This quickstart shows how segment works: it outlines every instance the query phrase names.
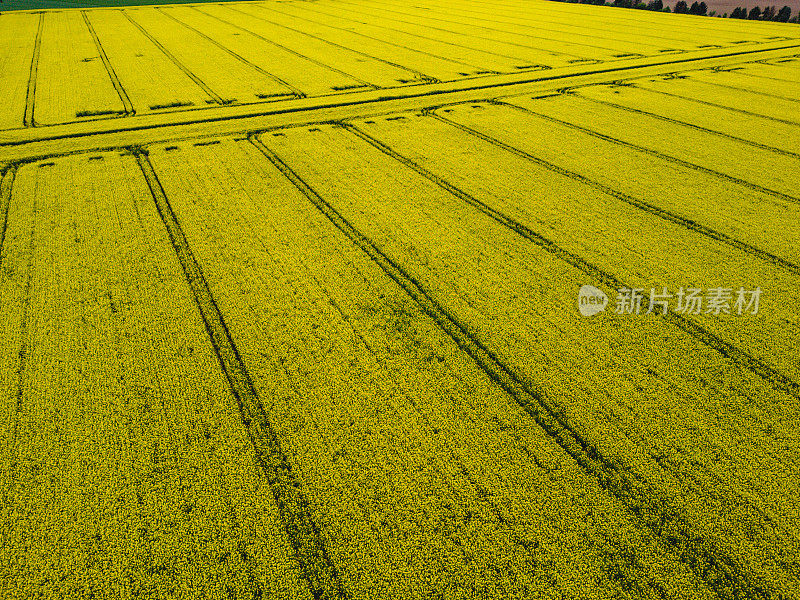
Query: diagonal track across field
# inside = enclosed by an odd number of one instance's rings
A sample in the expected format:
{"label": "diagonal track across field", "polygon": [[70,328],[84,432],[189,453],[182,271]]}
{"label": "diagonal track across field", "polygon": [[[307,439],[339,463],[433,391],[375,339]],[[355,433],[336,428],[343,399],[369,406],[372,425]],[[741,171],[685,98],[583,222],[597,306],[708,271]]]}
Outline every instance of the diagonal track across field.
{"label": "diagonal track across field", "polygon": [[781,57],[800,47],[797,43],[777,42],[732,50],[703,50],[671,57],[652,57],[608,64],[575,66],[544,71],[475,77],[452,82],[414,85],[399,88],[356,91],[331,97],[304,98],[260,105],[219,106],[199,111],[183,111],[166,114],[139,115],[112,121],[97,121],[0,132],[0,161],[10,162],[32,157],[63,154],[67,143],[70,151],[87,151],[207,135],[221,135],[286,126],[361,117],[390,112],[417,110],[449,103],[491,99],[508,95],[553,93],[565,88],[615,82],[621,78],[655,76],[681,69],[702,69]]}
{"label": "diagonal track across field", "polygon": [[260,399],[228,328],[206,281],[200,265],[196,260],[146,153],[135,147],[134,153],[150,190],[204,322],[210,341],[233,394],[238,402],[243,421],[271,487],[287,533],[314,598],[320,600],[331,600],[347,598],[336,570],[330,558],[317,526],[311,516],[306,497],[276,434],[266,415]]}

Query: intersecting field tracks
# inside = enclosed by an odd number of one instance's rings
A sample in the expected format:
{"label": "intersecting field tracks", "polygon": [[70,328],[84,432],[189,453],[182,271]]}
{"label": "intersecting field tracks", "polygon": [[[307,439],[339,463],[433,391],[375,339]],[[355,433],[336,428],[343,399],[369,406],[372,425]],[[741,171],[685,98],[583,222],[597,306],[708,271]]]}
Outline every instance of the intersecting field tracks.
{"label": "intersecting field tracks", "polygon": [[793,54],[800,46],[783,41],[764,44],[748,51],[738,49],[734,51],[702,50],[668,60],[663,58],[641,59],[612,66],[570,67],[537,73],[488,76],[445,84],[437,83],[390,89],[359,91],[329,97],[288,100],[274,106],[230,106],[200,113],[194,111],[152,115],[141,115],[123,120],[101,120],[90,123],[62,125],[32,130],[14,129],[0,131],[0,161],[7,162],[32,156],[63,153],[65,146],[72,150],[88,151],[94,148],[112,147],[204,135],[218,135],[265,128],[349,118],[392,111],[421,109],[432,105],[488,99],[501,95],[524,94],[546,94],[573,86],[606,83],[634,76],[644,77],[680,70],[723,68],[750,59],[764,61]]}
{"label": "intersecting field tracks", "polygon": [[[0,49],[0,79],[11,90],[0,116],[0,430],[3,439],[0,596],[208,597],[363,598],[797,598],[800,587],[800,303],[800,76],[800,34],[795,27],[520,0],[430,2],[286,1],[0,14],[0,28],[13,24],[14,53]],[[579,316],[576,291],[587,283],[613,296],[618,288],[762,288],[758,315],[664,314]],[[75,38],[56,56],[59,30]]]}

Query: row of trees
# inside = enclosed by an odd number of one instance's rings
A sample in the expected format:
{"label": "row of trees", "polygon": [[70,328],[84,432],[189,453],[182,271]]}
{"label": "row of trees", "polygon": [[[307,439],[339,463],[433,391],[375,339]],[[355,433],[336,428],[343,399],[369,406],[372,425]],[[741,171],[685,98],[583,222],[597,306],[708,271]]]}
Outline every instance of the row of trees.
{"label": "row of trees", "polygon": [[729,15],[725,13],[720,15],[713,11],[709,12],[707,4],[703,1],[699,2],[695,1],[690,5],[686,0],[678,0],[673,10],[663,4],[663,0],[650,0],[646,4],[641,0],[615,0],[611,1],[601,0],[558,0],[584,4],[605,5],[646,10],[709,16],[717,16],[744,19],[798,23],[798,16],[791,17],[791,7],[785,6],[778,10],[776,6],[769,6],[762,9],[757,6],[749,10],[744,7],[737,8]]}
{"label": "row of trees", "polygon": [[[791,15],[791,7],[785,6],[776,12],[776,6],[764,7],[763,12],[757,5],[748,12],[746,8],[736,8],[730,15],[731,18],[735,18],[755,20],[768,20],[782,22],[789,22]],[[797,22],[797,17],[792,20]]]}
{"label": "row of trees", "polygon": [[676,4],[674,10],[675,13],[681,14],[708,15],[707,5],[704,1],[699,3],[695,1],[691,6],[688,6],[687,2],[683,0],[679,0]]}

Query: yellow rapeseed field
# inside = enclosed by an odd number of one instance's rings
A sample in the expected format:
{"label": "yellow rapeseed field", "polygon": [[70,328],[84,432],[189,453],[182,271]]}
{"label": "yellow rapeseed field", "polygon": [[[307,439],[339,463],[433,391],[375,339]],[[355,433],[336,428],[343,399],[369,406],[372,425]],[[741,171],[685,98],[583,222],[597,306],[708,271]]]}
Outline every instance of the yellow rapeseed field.
{"label": "yellow rapeseed field", "polygon": [[25,117],[28,79],[24,75],[29,69],[37,38],[37,29],[42,25],[42,15],[24,13],[3,14],[3,42],[0,46],[0,88],[3,92],[3,101],[0,105],[0,129],[8,129],[22,126]]}
{"label": "yellow rapeseed field", "polygon": [[706,17],[537,0],[263,0],[216,3],[0,11],[0,594],[1,598],[572,599],[800,599],[800,29],[796,24]]}
{"label": "yellow rapeseed field", "polygon": [[35,84],[35,94],[28,124],[47,125],[100,116],[116,116],[124,112],[124,106],[114,87],[98,54],[98,49],[79,11],[64,11],[50,14],[43,19]]}

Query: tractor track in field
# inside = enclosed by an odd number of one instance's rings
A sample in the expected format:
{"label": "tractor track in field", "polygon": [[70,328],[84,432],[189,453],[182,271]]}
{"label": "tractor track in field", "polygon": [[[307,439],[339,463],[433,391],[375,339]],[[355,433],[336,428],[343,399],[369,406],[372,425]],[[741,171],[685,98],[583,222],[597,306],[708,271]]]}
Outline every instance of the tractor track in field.
{"label": "tractor track in field", "polygon": [[[718,72],[729,72],[756,79],[763,80],[777,81],[782,83],[791,84],[797,84],[797,81],[764,75],[755,74],[755,73],[744,72],[734,67],[726,68],[718,67],[711,70]],[[770,63],[766,61],[758,61],[752,64],[761,64],[770,65]]]}
{"label": "tractor track in field", "polygon": [[[492,42],[505,44],[549,54],[554,54],[590,60],[600,60],[598,59],[588,59],[584,56],[553,50],[549,50],[535,46],[508,41],[501,41],[494,38],[478,36],[456,32],[444,28],[398,19],[393,19],[397,22],[410,24],[456,36],[484,40]],[[473,27],[479,29],[484,29],[506,35],[515,35],[519,37],[527,37],[533,39],[539,39],[551,42],[564,42],[553,38],[511,32],[478,25],[469,24],[428,16],[426,19],[452,23],[464,27]],[[569,44],[590,48],[594,48],[609,51],[614,51],[614,49],[603,46],[573,42]],[[388,9],[384,11],[407,16],[412,16],[405,13]],[[509,58],[523,60],[518,57],[513,57],[497,54]],[[350,9],[341,9],[347,12],[358,12]],[[319,13],[329,16],[340,17],[326,13]],[[403,31],[387,27],[382,28],[398,31]],[[370,26],[381,27],[374,25],[356,21]],[[425,38],[437,41],[441,41],[434,38]]]}
{"label": "tractor track in field", "polygon": [[[765,150],[790,157],[800,159],[800,154],[749,140],[723,132],[707,128],[654,113],[641,109],[626,106],[603,100],[598,99],[583,95],[580,95],[581,98],[599,104],[638,114],[655,118],[663,121],[682,126],[728,139]],[[568,87],[563,91],[571,91]],[[636,87],[634,83],[631,87]]]}
{"label": "tractor track in field", "polygon": [[[547,250],[555,253],[558,257],[586,273],[601,278],[602,282],[619,287],[625,285],[617,279],[606,279],[614,276],[602,271],[590,263],[562,249],[552,242],[531,231],[524,225],[508,217],[459,189],[407,158],[402,156],[381,141],[376,139],[352,125],[344,124],[345,128],[375,147],[428,179],[462,200],[477,208],[489,216]],[[766,514],[756,505],[737,494],[742,501],[756,510],[765,522],[774,525],[774,520]],[[666,470],[672,471],[677,477],[681,478],[680,474],[673,469],[665,466],[664,461],[657,461],[659,465]],[[710,340],[700,339],[703,343],[708,344]],[[720,350],[716,346],[712,345],[715,350]]]}
{"label": "tractor track in field", "polygon": [[0,168],[0,276],[2,273],[3,249],[8,220],[12,190],[17,168],[15,164],[6,167]]}
{"label": "tractor track in field", "polygon": [[[740,91],[744,91],[748,93],[766,97],[767,98],[794,102],[798,102],[798,98],[792,98],[785,96],[778,95],[747,88],[741,88],[734,86],[717,82],[710,81],[703,79],[696,79],[697,82],[729,90]],[[738,73],[735,71],[727,71],[717,70],[718,73],[725,72]]]}
{"label": "tractor track in field", "polygon": [[[477,479],[464,462],[462,458],[450,445],[439,442],[438,447],[448,455],[460,474],[471,486],[478,501],[488,507],[500,526],[504,527],[514,544],[523,549],[528,556],[533,556],[535,551],[530,542],[521,538],[517,531],[519,524],[514,518],[507,518],[498,503],[492,499],[493,493]],[[619,575],[620,579],[646,597],[646,590],[642,589],[642,583],[635,574],[623,571]],[[657,580],[647,577],[646,581],[648,588],[656,592],[661,600],[669,600],[670,596]],[[423,410],[419,408],[413,397],[409,396],[408,400],[431,431],[437,431]],[[455,497],[464,498],[464,495],[456,490],[448,478],[442,478]],[[615,551],[620,548],[618,541],[609,536],[602,537]],[[636,563],[637,572],[640,576],[644,571],[640,563]],[[525,584],[520,584],[527,591],[529,590]],[[472,418],[470,422],[477,424]]]}
{"label": "tractor track in field", "polygon": [[[670,97],[685,100],[706,106],[722,109],[738,113],[750,117],[765,119],[787,125],[794,126],[800,126],[800,120],[796,121],[792,121],[771,116],[755,113],[742,109],[724,105],[718,104],[704,100],[661,90],[652,89],[648,87],[643,87],[640,89]],[[751,93],[747,90],[739,90]]]}
{"label": "tractor track in field", "polygon": [[123,104],[126,116],[131,116],[136,114],[127,92],[122,85],[114,69],[109,60],[107,55],[95,30],[89,19],[86,10],[81,10],[82,17],[94,42],[105,68],[120,99]]}
{"label": "tractor track in field", "polygon": [[770,189],[743,179],[671,156],[650,148],[622,140],[599,132],[592,129],[535,111],[527,107],[520,106],[506,101],[489,101],[493,104],[505,106],[530,114],[543,119],[587,134],[593,137],[618,145],[632,149],[683,167],[711,175],[730,182],[779,199],[794,203],[800,203],[800,197],[794,196]]}
{"label": "tractor track in field", "polygon": [[[625,286],[623,283],[591,264],[561,248],[530,230],[524,225],[494,209],[444,180],[413,161],[401,155],[387,145],[352,125],[344,123],[344,127],[373,146],[471,205],[547,250],[555,253],[558,257],[586,273],[599,278],[604,283],[618,287]],[[685,318],[675,315],[678,326],[691,335],[695,335],[701,342],[722,353],[726,358],[730,358],[729,347],[738,352],[742,351],[718,338],[689,320],[690,331],[680,325]],[[758,513],[763,522],[773,527],[777,526],[775,520],[758,506],[737,492],[739,498]],[[656,460],[660,467],[672,472],[677,478],[682,479],[682,475],[663,461]],[[797,539],[797,537],[784,530],[784,534]],[[703,487],[699,480],[695,480],[698,486]],[[720,349],[720,343],[726,346]]]}
{"label": "tractor track in field", "polygon": [[474,69],[483,70],[483,67],[471,64],[457,59],[449,58],[425,51],[408,47],[404,45],[378,38],[350,29],[327,24],[313,19],[282,12],[265,6],[261,4],[254,4],[254,8],[276,12],[282,15],[306,21],[332,29],[349,33],[383,44],[396,47],[411,52],[427,56],[450,63],[466,66]]}
{"label": "tractor track in field", "polygon": [[[484,133],[446,118],[433,111],[425,113],[438,120],[549,170],[583,184],[664,220],[729,246],[800,276],[800,265],[744,242],[697,222],[617,190],[578,173],[551,163]],[[503,103],[499,104],[522,110],[526,109]],[[799,393],[800,388],[796,388]]]}
{"label": "tractor track in field", "polygon": [[40,13],[39,17],[37,30],[31,62],[27,87],[24,120],[24,127],[35,127],[34,110],[38,67],[45,13]]}
{"label": "tractor track in field", "polygon": [[622,468],[604,456],[569,423],[560,409],[544,392],[532,389],[427,292],[423,286],[381,250],[313,189],[276,154],[252,134],[249,141],[296,186],[299,191],[343,233],[364,252],[392,279],[405,290],[430,318],[497,384],[588,474],[597,479],[601,487],[622,503],[638,521],[654,534],[686,564],[722,599],[765,599],[777,597],[769,583],[756,574],[743,575],[741,566],[719,549],[713,541],[696,534],[678,511],[666,508],[658,499],[662,494],[641,477]]}
{"label": "tractor track in field", "polygon": [[219,105],[226,104],[224,100],[218,95],[196,75],[181,62],[142,26],[133,19],[124,8],[121,12],[129,22],[133,25],[159,49],[169,60],[209,96],[213,101]]}
{"label": "tractor track in field", "polygon": [[[619,75],[628,73],[631,78],[661,74],[664,68],[680,64],[690,68],[705,68],[750,56],[755,60],[765,52],[782,52],[799,46],[795,45],[709,53],[705,50],[698,56],[673,57],[668,62],[657,57],[636,60],[636,64],[605,64],[603,68],[567,67],[558,71],[533,71],[510,74],[471,77],[442,83],[425,83],[382,89],[371,89],[326,96],[284,100],[276,107],[275,102],[219,106],[203,108],[203,117],[195,117],[199,109],[173,113],[141,114],[126,118],[82,123],[0,131],[0,161],[10,162],[24,158],[48,156],[63,153],[36,150],[34,145],[59,146],[62,140],[88,138],[80,148],[85,151],[167,141],[176,138],[163,132],[183,127],[193,127],[192,137],[201,137],[203,132],[196,132],[196,125],[222,128],[230,133],[261,131],[290,124],[303,124],[408,110],[417,110],[449,103],[488,100],[502,96],[555,92],[562,89],[590,85],[610,84],[619,81]],[[104,138],[149,130],[153,135],[140,141],[101,141]],[[799,155],[764,146],[768,149],[793,156]],[[146,36],[150,37],[138,24],[134,23]],[[271,119],[273,123],[262,123],[265,118]],[[337,110],[341,115],[330,115]]]}
{"label": "tractor track in field", "polygon": [[[513,21],[499,20],[496,13],[459,8],[455,9],[450,6],[447,6],[450,16],[456,15],[463,18],[479,21],[488,21],[494,24],[501,25],[513,25],[541,31],[551,31],[556,33],[569,35],[571,33],[560,30],[549,29],[539,26],[524,25],[521,21],[527,21],[542,24],[534,19],[527,18],[520,15],[515,16]],[[568,27],[575,28],[586,31],[586,27],[562,21],[554,21],[550,20],[548,24],[553,24],[563,27]],[[643,34],[637,32],[637,36],[646,37],[650,37],[675,43],[676,39],[662,36]],[[608,39],[610,38],[587,34],[576,33],[575,35],[579,35],[583,37],[595,37],[599,39]],[[467,12],[484,16],[476,17],[468,15],[458,14]],[[341,3],[358,6],[355,2],[343,2]],[[440,11],[434,14],[442,14]],[[492,16],[488,20],[486,16]]]}
{"label": "tractor track in field", "polygon": [[318,527],[314,520],[303,486],[281,445],[215,299],[157,176],[146,152],[140,148],[131,148],[144,177],[202,318],[212,346],[238,405],[241,417],[261,467],[267,478],[288,537],[303,575],[315,600],[339,600],[348,598]]}
{"label": "tractor track in field", "polygon": [[[19,423],[24,403],[25,379],[31,351],[29,343],[28,334],[30,323],[30,312],[35,264],[37,213],[37,195],[34,194],[32,205],[32,214],[27,255],[27,266],[19,330],[20,336],[19,348],[17,355],[17,366],[14,399],[12,435],[11,434],[10,451],[12,456],[16,455],[19,432]],[[10,486],[15,485],[18,462],[15,457],[10,463]],[[11,196],[13,180],[8,184],[8,195]],[[0,260],[2,257],[2,248],[0,248]],[[11,490],[7,488],[6,495]],[[4,504],[8,504],[6,498]]]}
{"label": "tractor track in field", "polygon": [[[517,530],[519,525],[516,519],[505,516],[501,507],[493,498],[493,493],[475,477],[465,463],[462,456],[448,443],[443,441],[442,437],[436,436],[435,448],[444,455],[449,456],[451,463],[456,466],[458,471],[471,487],[477,501],[485,506],[516,545],[524,550],[529,557],[533,557],[535,552],[530,543],[521,538]],[[395,388],[394,390],[408,402],[430,433],[436,433],[440,430],[431,422],[427,410],[420,406],[412,394],[406,394]],[[454,486],[451,480],[442,473],[440,467],[436,465],[435,470],[454,497],[464,500],[469,499]],[[668,600],[669,596],[656,581],[648,578],[647,582],[652,590],[656,591],[662,600]],[[641,582],[629,573],[622,572],[619,577],[634,588],[640,589]],[[358,329],[345,317],[355,334],[377,360],[377,355]],[[340,306],[328,294],[328,300],[338,313],[345,316]],[[603,537],[613,549],[619,549],[617,541],[608,536]],[[468,556],[462,545],[458,543],[458,550],[464,557]],[[517,582],[527,592],[531,591],[524,582]],[[451,515],[449,520],[455,522],[459,520],[457,515]],[[476,426],[480,425],[470,417],[470,422]],[[423,309],[417,302],[417,307],[424,313]],[[258,144],[254,144],[259,150],[263,152]]]}
{"label": "tractor track in field", "polygon": [[[523,63],[528,62],[526,59],[516,56],[507,55],[484,49],[477,48],[437,38],[430,37],[396,28],[367,22],[354,20],[353,22],[372,27],[400,33],[410,36],[449,46],[466,49],[475,52],[482,53],[509,59]],[[463,37],[471,37],[454,32],[450,33]],[[320,13],[330,16],[336,16],[336,18],[344,18],[337,15],[329,15],[329,13]],[[356,11],[345,9],[337,7],[348,12],[353,12],[360,14]],[[394,20],[397,22],[407,23],[407,21]],[[544,52],[548,52],[538,48],[534,49]],[[368,16],[374,18],[373,14]],[[476,39],[485,39],[483,38],[473,38]]]}
{"label": "tractor track in field", "polygon": [[342,70],[312,58],[301,53],[275,41],[254,32],[246,28],[226,20],[216,15],[205,12],[196,6],[192,5],[189,8],[209,18],[212,18],[234,28],[244,32],[271,45],[297,57],[328,70],[332,71],[358,82],[366,87],[375,88],[379,87],[371,83],[361,79]]}
{"label": "tractor track in field", "polygon": [[181,26],[186,28],[203,38],[249,67],[280,85],[292,91],[287,96],[292,95],[297,98],[303,98],[307,96],[303,91],[275,75],[261,68],[234,51],[228,48],[194,27],[185,23],[161,8],[156,6],[155,10],[159,13],[173,20]]}
{"label": "tractor track in field", "polygon": [[[457,466],[459,472],[471,486],[479,502],[485,505],[516,544],[523,549],[530,555],[530,548],[519,536],[513,524],[504,516],[500,507],[492,498],[492,494],[477,480],[464,463],[462,458],[449,443],[443,442],[441,437],[436,436],[434,446],[438,451],[449,456],[453,464]],[[401,397],[413,408],[414,412],[427,428],[427,432],[435,434],[438,430],[431,421],[427,410],[421,407],[412,394],[405,393],[398,387],[393,385],[392,390],[396,395]],[[350,329],[367,349],[377,363],[382,364],[382,361],[359,329],[355,325],[330,294],[325,290],[327,300],[349,325]],[[434,469],[453,496],[463,500],[467,498],[454,486],[450,478],[446,477],[438,465],[434,465]],[[467,557],[466,549],[458,543],[458,550],[463,557]],[[311,275],[319,286],[324,290],[324,286],[315,276]],[[359,506],[366,515],[367,511],[359,500]],[[450,521],[457,521],[456,515],[451,515]],[[531,592],[523,582],[522,586],[526,592]],[[264,152],[258,144],[254,144],[259,151]],[[474,420],[469,419],[473,424],[478,425]],[[291,377],[285,367],[284,371]],[[300,390],[294,390],[300,395]]]}
{"label": "tractor track in field", "polygon": [[[527,227],[459,189],[411,160],[399,154],[387,145],[350,124],[343,124],[344,127],[377,149],[430,180],[460,199],[477,208],[483,213],[520,234],[527,239],[591,276],[598,278],[604,283],[618,287],[625,286],[622,282],[576,255],[572,254],[534,232]],[[758,506],[737,492],[737,497],[757,512],[764,523],[772,527],[776,526],[775,520]],[[665,462],[654,457],[659,466],[681,480],[685,477]],[[701,337],[697,338],[703,343],[720,352],[720,350],[714,343],[719,344],[715,335],[711,340]],[[691,335],[695,328],[694,322],[690,322],[692,331],[688,331],[680,325],[685,318],[676,315],[678,326]],[[698,333],[704,336],[711,335],[704,330]],[[694,479],[698,487],[702,487],[701,481]],[[566,413],[560,407],[556,407],[562,414]],[[790,534],[784,530],[785,536]],[[720,343],[728,345],[726,341]],[[723,352],[723,356],[730,357]],[[796,536],[790,535],[796,540]]]}
{"label": "tractor track in field", "polygon": [[[471,486],[478,500],[486,506],[516,544],[525,549],[530,556],[530,551],[526,544],[521,540],[509,520],[505,518],[496,502],[491,499],[491,494],[469,471],[462,459],[450,445],[441,441],[441,437],[436,437],[435,448],[449,455],[453,464],[457,466],[460,473]],[[338,302],[331,296],[325,286],[311,273],[316,284],[324,291],[327,301],[348,325],[353,333],[359,340],[378,364],[384,364],[363,334],[342,309]],[[412,394],[408,394],[393,385],[392,390],[396,395],[402,397],[413,409],[418,418],[424,423],[431,434],[439,430],[431,423],[426,410],[420,407]],[[454,497],[465,500],[466,496],[454,486],[450,478],[445,476],[439,465],[434,465],[434,469],[441,478],[441,482],[445,485]],[[457,544],[457,550],[463,558],[468,559],[468,553],[462,544]],[[357,503],[363,514],[367,515],[369,510],[362,500],[358,498]],[[289,380],[293,378],[286,366],[282,365],[283,370]],[[456,514],[450,514],[448,520],[454,522],[459,520]],[[298,396],[302,396],[302,391],[293,385],[293,390]],[[522,582],[521,586],[526,592],[531,593],[529,587]]]}
{"label": "tractor track in field", "polygon": [[[438,186],[539,246],[600,282],[616,289],[627,286],[615,276],[601,269],[577,255],[566,250],[522,224],[441,178],[349,123],[342,121],[341,126],[373,146],[421,175]],[[800,399],[800,384],[762,361],[720,338],[699,324],[676,313],[668,312],[664,319],[730,360],[757,375],[778,390]],[[539,164],[540,159],[466,126],[454,122],[433,113],[427,114],[503,149],[531,160]],[[570,176],[570,172],[556,166],[555,172]],[[613,190],[607,191],[603,185],[600,191],[614,195]],[[542,166],[550,165],[545,161],[541,161]],[[578,181],[585,183],[580,175]],[[679,224],[683,219],[676,217]]]}
{"label": "tractor track in field", "polygon": [[[419,77],[421,81],[429,83],[438,83],[439,80],[414,69],[369,54],[340,44],[290,26],[275,22],[265,18],[253,15],[230,6],[224,6],[228,10],[233,11],[254,19],[260,20],[275,26],[292,31],[301,35],[315,39],[321,42],[344,50],[411,73]],[[253,33],[252,31],[242,28],[246,31]]]}

